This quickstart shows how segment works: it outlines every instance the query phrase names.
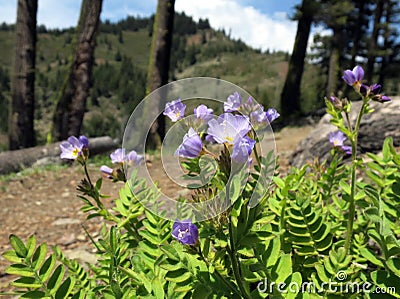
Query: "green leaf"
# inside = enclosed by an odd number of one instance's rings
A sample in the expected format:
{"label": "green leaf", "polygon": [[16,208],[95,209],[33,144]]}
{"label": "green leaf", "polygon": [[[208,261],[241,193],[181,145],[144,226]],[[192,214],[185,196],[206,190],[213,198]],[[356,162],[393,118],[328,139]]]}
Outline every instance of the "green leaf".
{"label": "green leaf", "polygon": [[23,258],[19,257],[14,250],[11,250],[4,252],[2,255],[4,258],[13,263],[21,263],[23,260]]}
{"label": "green leaf", "polygon": [[28,298],[32,299],[43,298],[41,299],[45,298],[49,298],[50,297],[46,297],[46,293],[42,291],[29,291],[27,292],[20,297],[21,298]]}
{"label": "green leaf", "polygon": [[213,292],[209,287],[208,285],[200,284],[198,284],[193,291],[193,293],[191,297],[193,299],[202,299],[209,298],[209,297]]}
{"label": "green leaf", "polygon": [[115,280],[112,280],[111,283],[111,288],[114,294],[116,299],[121,299],[123,295],[123,294],[119,285]]}
{"label": "green leaf", "polygon": [[53,269],[55,265],[56,260],[54,255],[50,255],[44,263],[42,267],[40,268],[39,275],[42,281],[47,281],[47,280],[50,276]]}
{"label": "green leaf", "polygon": [[379,223],[383,220],[382,219],[379,214],[379,211],[377,207],[370,207],[364,210],[364,215],[365,213],[366,218],[374,223]]}
{"label": "green leaf", "polygon": [[175,248],[171,245],[163,245],[159,248],[167,255],[167,257],[175,261],[180,261],[179,256]]}
{"label": "green leaf", "polygon": [[343,190],[343,191],[349,195],[351,194],[351,189],[349,184],[343,180],[340,180],[339,184],[340,186]]}
{"label": "green leaf", "polygon": [[379,207],[380,196],[378,192],[371,186],[368,185],[364,187],[364,190],[368,197],[372,200],[373,204],[377,207]]}
{"label": "green leaf", "polygon": [[75,283],[75,279],[72,277],[68,277],[61,285],[58,289],[55,295],[55,299],[63,299],[68,297],[68,296],[72,291],[74,287]]}
{"label": "green leaf", "polygon": [[[300,273],[298,272],[296,272],[292,274],[285,280],[285,284],[286,286],[293,286],[291,285],[297,286],[301,286],[302,284],[302,277]],[[297,288],[293,288],[294,292],[291,291],[290,287],[289,287],[288,291],[285,295],[284,293],[284,298],[294,299],[297,295],[301,289],[301,287]]]}
{"label": "green leaf", "polygon": [[41,283],[37,281],[34,277],[23,277],[11,282],[11,284],[12,286],[20,288],[27,288],[36,289],[41,287],[42,285]]}
{"label": "green leaf", "polygon": [[35,271],[36,271],[40,268],[44,261],[46,256],[47,251],[47,247],[46,243],[42,243],[36,250],[32,258],[32,266]]}
{"label": "green leaf", "polygon": [[6,273],[9,274],[17,275],[23,277],[33,277],[35,274],[33,270],[27,266],[23,264],[13,264],[8,267],[5,270]]}
{"label": "green leaf", "polygon": [[292,266],[291,257],[289,254],[285,254],[280,256],[277,263],[272,270],[272,273],[274,273],[273,280],[277,283],[283,282],[288,278],[291,273],[292,275]]}
{"label": "green leaf", "polygon": [[183,282],[191,278],[191,273],[189,272],[185,269],[179,269],[179,270],[168,272],[165,277],[166,279],[167,280],[172,282],[179,283]]}
{"label": "green leaf", "polygon": [[56,293],[57,290],[61,283],[63,279],[65,270],[64,269],[63,265],[60,264],[55,270],[51,276],[47,284],[47,288],[50,290],[50,294],[52,294]]}
{"label": "green leaf", "polygon": [[22,258],[26,258],[28,251],[23,242],[15,235],[11,234],[9,238],[9,241],[11,245],[15,251],[18,256]]}
{"label": "green leaf", "polygon": [[283,189],[285,186],[285,182],[280,178],[275,176],[273,177],[272,178],[272,179],[277,186],[281,189]]}
{"label": "green leaf", "polygon": [[34,235],[33,235],[29,237],[26,244],[27,252],[26,258],[29,259],[30,259],[34,252],[36,247],[36,239]]}
{"label": "green leaf", "polygon": [[155,298],[164,298],[164,290],[163,285],[157,276],[152,281],[151,283],[154,295],[155,295]]}

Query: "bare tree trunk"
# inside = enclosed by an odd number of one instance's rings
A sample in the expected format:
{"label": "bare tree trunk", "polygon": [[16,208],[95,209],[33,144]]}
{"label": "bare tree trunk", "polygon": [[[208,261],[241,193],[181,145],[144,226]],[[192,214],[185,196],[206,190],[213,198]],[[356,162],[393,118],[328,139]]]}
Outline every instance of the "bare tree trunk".
{"label": "bare tree trunk", "polygon": [[332,39],[331,54],[330,53],[329,64],[328,77],[327,81],[326,94],[329,96],[333,94],[333,93],[337,91],[338,79],[339,75],[340,63],[339,58],[340,60],[339,42],[340,38],[339,34],[339,30],[334,28],[333,31],[334,31]]}
{"label": "bare tree trunk", "polygon": [[[350,66],[352,67],[356,65],[356,59],[357,55],[359,55],[360,44],[362,36],[362,34],[361,25],[359,26],[355,26],[354,31],[355,29],[353,41],[353,46],[351,50],[351,59]],[[365,5],[366,5],[365,1],[361,0],[362,1],[359,0],[358,3],[358,24],[362,24],[364,16],[365,16]]]}
{"label": "bare tree trunk", "polygon": [[372,80],[374,73],[374,67],[377,49],[377,45],[380,27],[381,27],[381,20],[383,12],[384,4],[384,0],[380,0],[379,2],[378,0],[377,6],[375,10],[374,25],[372,34],[370,39],[367,58],[368,58],[366,70],[366,78],[368,82],[372,82]]}
{"label": "bare tree trunk", "polygon": [[315,2],[312,0],[303,0],[300,10],[301,15],[299,19],[295,41],[292,54],[289,63],[288,72],[281,96],[281,112],[283,116],[287,117],[299,112],[300,112],[300,89],[304,66],[304,61],[306,53],[308,40],[315,10]]}
{"label": "bare tree trunk", "polygon": [[[154,22],[153,33],[150,57],[146,90],[147,94],[168,83],[168,77],[170,61],[170,55],[172,43],[174,12],[174,8],[175,0],[158,0],[157,11]],[[157,123],[154,123],[151,128],[149,134],[147,144],[150,149],[154,149],[160,146],[161,142],[165,136],[165,116],[161,114],[157,119]]]}
{"label": "bare tree trunk", "polygon": [[34,119],[34,93],[35,71],[36,42],[37,38],[36,33],[36,26],[37,10],[38,4],[37,0],[18,0],[17,18],[16,27],[16,52],[14,68],[14,73],[12,79],[12,96],[9,120],[9,147],[11,150],[35,146]]}
{"label": "bare tree trunk", "polygon": [[77,36],[76,51],[67,80],[63,87],[53,118],[53,138],[56,140],[62,140],[67,138],[72,135],[79,135],[81,130],[84,115],[86,107],[86,103],[91,85],[92,70],[94,62],[94,54],[96,43],[96,35],[98,30],[100,14],[102,7],[102,0],[82,0],[81,12],[77,29]]}

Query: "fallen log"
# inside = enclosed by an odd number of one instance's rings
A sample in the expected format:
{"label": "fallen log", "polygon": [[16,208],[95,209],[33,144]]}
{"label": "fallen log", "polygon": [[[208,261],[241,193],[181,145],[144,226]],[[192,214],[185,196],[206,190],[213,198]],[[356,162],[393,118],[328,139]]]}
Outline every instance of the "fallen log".
{"label": "fallen log", "polygon": [[[57,161],[61,152],[59,146],[61,142],[57,142],[49,145],[34,147],[12,151],[0,152],[0,174],[5,174],[18,171],[24,168],[29,167],[41,160],[47,158]],[[118,147],[117,143],[108,136],[103,137],[91,138],[89,144],[89,150],[91,156],[104,153],[109,152]]]}

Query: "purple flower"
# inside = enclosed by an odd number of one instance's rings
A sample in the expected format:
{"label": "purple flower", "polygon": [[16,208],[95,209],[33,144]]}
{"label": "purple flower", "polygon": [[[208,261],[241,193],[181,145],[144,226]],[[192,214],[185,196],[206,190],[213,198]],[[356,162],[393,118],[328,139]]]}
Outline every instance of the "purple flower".
{"label": "purple flower", "polygon": [[351,154],[352,152],[352,148],[349,146],[344,145],[344,143],[347,139],[344,133],[340,131],[335,131],[337,132],[331,132],[329,135],[329,141],[335,148],[339,148],[341,150],[346,154]]}
{"label": "purple flower", "polygon": [[253,149],[256,142],[256,141],[252,139],[247,136],[243,137],[245,138],[239,138],[235,141],[231,157],[233,161],[241,164],[248,161],[250,155]]}
{"label": "purple flower", "polygon": [[[74,136],[71,136],[65,141],[60,144],[61,153],[60,156],[61,159],[67,159],[74,160],[78,158],[82,153],[82,148],[83,150],[84,145],[79,139]],[[85,136],[86,140],[88,139]]]}
{"label": "purple flower", "polygon": [[335,131],[337,132],[331,132],[329,135],[329,142],[335,147],[341,147],[344,145],[344,141],[347,139],[344,133],[340,131]]}
{"label": "purple flower", "polygon": [[112,163],[119,163],[123,164],[125,163],[139,165],[142,161],[143,157],[142,155],[138,155],[134,150],[130,152],[126,156],[126,152],[125,148],[119,148],[114,151],[114,152],[110,154],[110,156]]}
{"label": "purple flower", "polygon": [[194,158],[198,157],[202,150],[202,142],[200,136],[195,132],[193,128],[190,128],[187,134],[183,137],[183,141],[181,145],[178,148],[175,153],[175,156],[177,156],[185,158]]}
{"label": "purple flower", "polygon": [[352,69],[354,70],[345,70],[342,78],[348,85],[352,86],[361,85],[361,80],[363,79],[364,75],[364,71],[362,67],[358,66],[357,66]]}
{"label": "purple flower", "polygon": [[136,151],[132,150],[133,151],[129,152],[125,159],[128,163],[129,164],[140,165],[143,161],[143,157],[142,155],[138,155]]}
{"label": "purple flower", "polygon": [[260,105],[258,105],[258,107],[252,112],[250,114],[251,123],[253,124],[258,123],[262,123],[267,121],[268,120],[267,117],[266,112],[264,112],[264,107]]}
{"label": "purple flower", "polygon": [[391,101],[391,98],[382,94],[379,94],[377,95],[373,97],[372,96],[372,100],[382,103],[388,102]]}
{"label": "purple flower", "polygon": [[369,89],[371,94],[375,95],[379,94],[379,93],[381,89],[381,85],[379,84],[375,84],[371,85]]}
{"label": "purple flower", "polygon": [[207,133],[212,136],[214,140],[218,143],[225,143],[233,145],[238,136],[243,137],[251,130],[251,126],[247,117],[240,115],[234,115],[230,113],[224,113],[219,116],[218,119],[213,119],[208,122],[209,127],[208,128]]}
{"label": "purple flower", "polygon": [[172,232],[172,236],[176,239],[181,243],[185,245],[195,245],[198,239],[198,229],[196,225],[192,223],[190,219],[180,221],[178,218],[174,223],[173,225]]}
{"label": "purple flower", "polygon": [[125,159],[126,159],[125,148],[119,148],[114,151],[114,152],[110,154],[110,156],[112,163],[124,163]]}
{"label": "purple flower", "polygon": [[88,149],[89,147],[89,141],[87,137],[83,135],[82,134],[79,138],[79,142],[83,145],[83,148]]}
{"label": "purple flower", "polygon": [[194,109],[194,113],[198,119],[201,119],[207,121],[207,122],[213,118],[213,109],[207,107],[206,105],[202,104],[195,108]]}
{"label": "purple flower", "polygon": [[172,120],[170,121],[175,122],[183,118],[185,113],[186,105],[182,103],[180,99],[176,99],[178,100],[174,100],[171,102],[166,103],[165,109],[163,113],[163,114],[167,116]]}
{"label": "purple flower", "polygon": [[266,117],[269,123],[273,122],[276,119],[280,117],[280,115],[277,111],[277,110],[273,108],[269,108],[266,112]]}
{"label": "purple flower", "polygon": [[212,135],[208,135],[205,137],[205,141],[211,144],[212,144],[216,143]]}
{"label": "purple flower", "polygon": [[347,155],[351,155],[352,153],[352,147],[350,146],[343,145],[341,148],[342,151]]}
{"label": "purple flower", "polygon": [[100,168],[100,170],[107,178],[112,179],[113,175],[113,169],[107,166],[103,165]]}
{"label": "purple flower", "polygon": [[228,97],[226,102],[224,102],[224,111],[226,112],[230,112],[237,111],[241,105],[242,103],[242,98],[238,92],[234,92],[233,94]]}

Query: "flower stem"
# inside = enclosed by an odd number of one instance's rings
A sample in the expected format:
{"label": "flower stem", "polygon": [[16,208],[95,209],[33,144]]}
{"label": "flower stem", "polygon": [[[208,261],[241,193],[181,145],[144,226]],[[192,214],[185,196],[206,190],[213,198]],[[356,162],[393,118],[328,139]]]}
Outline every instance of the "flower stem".
{"label": "flower stem", "polygon": [[[356,124],[353,133],[351,141],[352,145],[352,153],[351,176],[351,181],[350,202],[347,225],[347,233],[345,241],[345,246],[344,244],[346,254],[349,254],[352,238],[355,213],[355,204],[356,180],[356,169],[357,151],[358,135],[362,117],[364,113],[365,108],[367,104],[364,100],[361,108],[357,117]],[[351,126],[349,121],[349,127],[351,131]],[[347,119],[349,119],[347,113],[346,114]]]}
{"label": "flower stem", "polygon": [[244,285],[244,282],[241,276],[239,262],[236,255],[235,244],[233,237],[233,230],[232,221],[230,218],[229,223],[229,230],[230,246],[228,246],[228,252],[231,260],[233,271],[234,276],[240,290],[241,294],[242,297],[248,299],[246,298],[251,298],[251,297],[248,291]]}

